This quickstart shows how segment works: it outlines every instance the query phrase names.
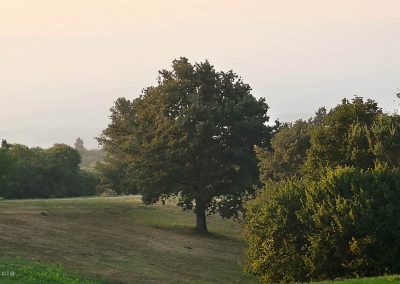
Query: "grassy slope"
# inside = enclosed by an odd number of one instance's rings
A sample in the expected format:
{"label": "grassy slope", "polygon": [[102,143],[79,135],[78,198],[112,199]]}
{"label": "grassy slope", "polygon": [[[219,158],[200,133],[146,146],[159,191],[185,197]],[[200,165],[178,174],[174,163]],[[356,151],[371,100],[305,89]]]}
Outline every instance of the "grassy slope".
{"label": "grassy slope", "polygon": [[[194,235],[192,229],[194,217],[190,212],[183,212],[172,205],[143,207],[138,197],[117,197],[115,198],[85,198],[50,200],[0,201],[0,273],[4,271],[16,271],[16,276],[12,278],[0,276],[0,283],[25,283],[29,284],[40,283],[104,283],[101,278],[113,283],[257,283],[256,279],[241,272],[240,263],[242,259],[244,245],[240,238],[240,228],[238,224],[212,216],[209,221],[209,230],[214,233],[208,237]],[[322,283],[364,284],[400,283],[400,276],[326,282]],[[92,277],[92,281],[78,275]],[[29,259],[42,261],[41,264]],[[42,210],[49,215],[41,214]]]}
{"label": "grassy slope", "polygon": [[[6,258],[11,259],[15,256],[61,265],[68,270],[94,278],[103,278],[113,283],[256,283],[255,278],[243,274],[240,265],[242,259],[244,244],[240,238],[240,228],[238,224],[215,217],[209,218],[209,228],[213,235],[208,237],[194,235],[192,229],[194,221],[194,213],[184,212],[172,205],[143,206],[138,197],[117,197],[115,198],[87,198],[47,200],[0,201],[0,262]],[[49,215],[41,214],[42,210]]]}

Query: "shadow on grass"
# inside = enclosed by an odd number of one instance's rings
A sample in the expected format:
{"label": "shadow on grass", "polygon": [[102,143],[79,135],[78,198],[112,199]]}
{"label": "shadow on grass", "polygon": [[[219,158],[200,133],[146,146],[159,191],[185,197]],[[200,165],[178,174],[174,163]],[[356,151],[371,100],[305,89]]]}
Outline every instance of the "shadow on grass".
{"label": "shadow on grass", "polygon": [[230,241],[236,241],[238,240],[234,237],[229,236],[222,234],[214,232],[209,232],[201,233],[197,232],[193,226],[177,225],[166,225],[154,224],[149,226],[151,226],[151,227],[166,231],[173,232],[181,235],[190,236],[209,239]]}

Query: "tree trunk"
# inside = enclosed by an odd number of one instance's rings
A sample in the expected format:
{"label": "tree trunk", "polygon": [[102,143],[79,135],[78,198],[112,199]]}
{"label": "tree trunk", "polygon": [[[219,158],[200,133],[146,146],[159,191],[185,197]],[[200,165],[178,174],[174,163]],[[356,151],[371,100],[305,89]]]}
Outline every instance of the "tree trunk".
{"label": "tree trunk", "polygon": [[196,232],[199,233],[206,233],[208,232],[206,222],[206,213],[204,208],[205,207],[198,204],[196,204]]}

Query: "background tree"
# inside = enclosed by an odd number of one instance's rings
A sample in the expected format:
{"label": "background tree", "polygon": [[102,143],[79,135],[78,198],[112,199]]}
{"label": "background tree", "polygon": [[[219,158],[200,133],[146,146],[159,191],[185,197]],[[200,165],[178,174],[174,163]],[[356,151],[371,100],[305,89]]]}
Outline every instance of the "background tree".
{"label": "background tree", "polygon": [[268,148],[272,130],[265,125],[268,120],[267,112],[268,107],[264,99],[255,99],[251,94],[251,88],[232,72],[217,72],[208,61],[192,65],[186,58],[173,61],[172,71],[163,70],[159,72],[159,80],[156,86],[145,89],[141,97],[132,101],[119,99],[111,112],[111,123],[98,140],[114,160],[126,160],[126,177],[141,191],[145,204],[151,204],[175,195],[178,199],[178,205],[186,209],[193,209],[196,213],[196,231],[207,232],[206,211],[213,213],[219,212],[224,217],[235,217],[242,209],[242,199],[253,192],[253,186],[258,180],[258,172],[254,149],[254,145]]}
{"label": "background tree", "polygon": [[135,111],[137,100],[131,101],[121,98],[116,101],[114,106],[111,110],[111,115],[110,117],[112,122],[107,129],[103,131],[103,135],[99,138],[99,142],[103,145],[103,149],[106,153],[105,158],[96,165],[96,169],[100,174],[101,183],[100,184],[101,191],[112,191],[118,194],[125,193],[138,193],[138,189],[134,180],[134,176],[131,172],[131,168],[130,163],[132,163],[131,140],[135,130],[138,130],[137,125],[138,125],[136,109]]}
{"label": "background tree", "polygon": [[48,181],[49,177],[46,170],[47,164],[45,154],[45,150],[38,148],[30,148],[24,145],[18,144],[13,144],[10,149],[10,152],[15,162],[14,166],[12,170],[12,175],[7,179],[9,180],[6,194],[3,196],[9,198],[45,198],[52,195],[52,185]]}
{"label": "background tree", "polygon": [[299,176],[303,173],[301,171],[307,156],[307,152],[310,147],[310,133],[313,123],[310,121],[299,120],[293,123],[286,123],[282,125],[274,136],[271,141],[271,150],[266,150],[256,146],[257,157],[259,161],[259,165],[261,172],[261,181],[265,181],[269,179],[278,180]]}
{"label": "background tree", "polygon": [[56,144],[50,148],[46,151],[47,171],[49,175],[49,183],[55,187],[56,197],[69,196],[74,196],[78,195],[79,187],[78,179],[79,175],[79,165],[81,161],[81,157],[78,151],[67,145],[63,144]]}
{"label": "background tree", "polygon": [[323,118],[321,123],[312,129],[310,141],[311,145],[306,162],[307,171],[312,172],[318,171],[318,168],[342,166],[353,166],[359,168],[367,169],[373,167],[376,157],[371,151],[371,142],[368,138],[370,129],[372,128],[377,118],[383,114],[382,110],[380,109],[375,101],[369,99],[365,101],[362,97],[356,97],[351,100],[343,99],[341,104],[330,110]]}
{"label": "background tree", "polygon": [[128,163],[123,159],[118,159],[114,157],[110,154],[103,160],[97,163],[95,169],[99,173],[100,179],[99,193],[104,194],[111,193],[116,195],[121,194],[137,194],[138,192],[135,182],[130,179],[130,175],[128,171]]}
{"label": "background tree", "polygon": [[7,143],[7,141],[6,140],[2,140],[0,151],[0,197],[4,197],[9,187],[10,181],[12,178],[14,174],[14,170],[16,163],[15,159],[13,157],[10,152],[10,149],[11,145]]}
{"label": "background tree", "polygon": [[86,148],[84,146],[84,141],[79,137],[80,138],[77,138],[75,143],[74,144],[75,151],[76,149],[78,152],[86,150]]}

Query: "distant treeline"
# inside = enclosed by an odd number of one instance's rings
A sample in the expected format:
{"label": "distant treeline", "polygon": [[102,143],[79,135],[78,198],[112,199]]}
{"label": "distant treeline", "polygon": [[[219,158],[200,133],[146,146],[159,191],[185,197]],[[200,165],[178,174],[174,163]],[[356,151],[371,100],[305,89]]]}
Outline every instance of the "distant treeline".
{"label": "distant treeline", "polygon": [[96,174],[86,171],[80,169],[81,157],[78,151],[67,145],[61,144],[56,144],[49,149],[33,148],[18,144],[9,144],[3,139],[0,151],[0,197],[11,199],[36,198],[51,198],[81,196],[88,196],[96,194],[96,187],[98,183],[98,178]]}

